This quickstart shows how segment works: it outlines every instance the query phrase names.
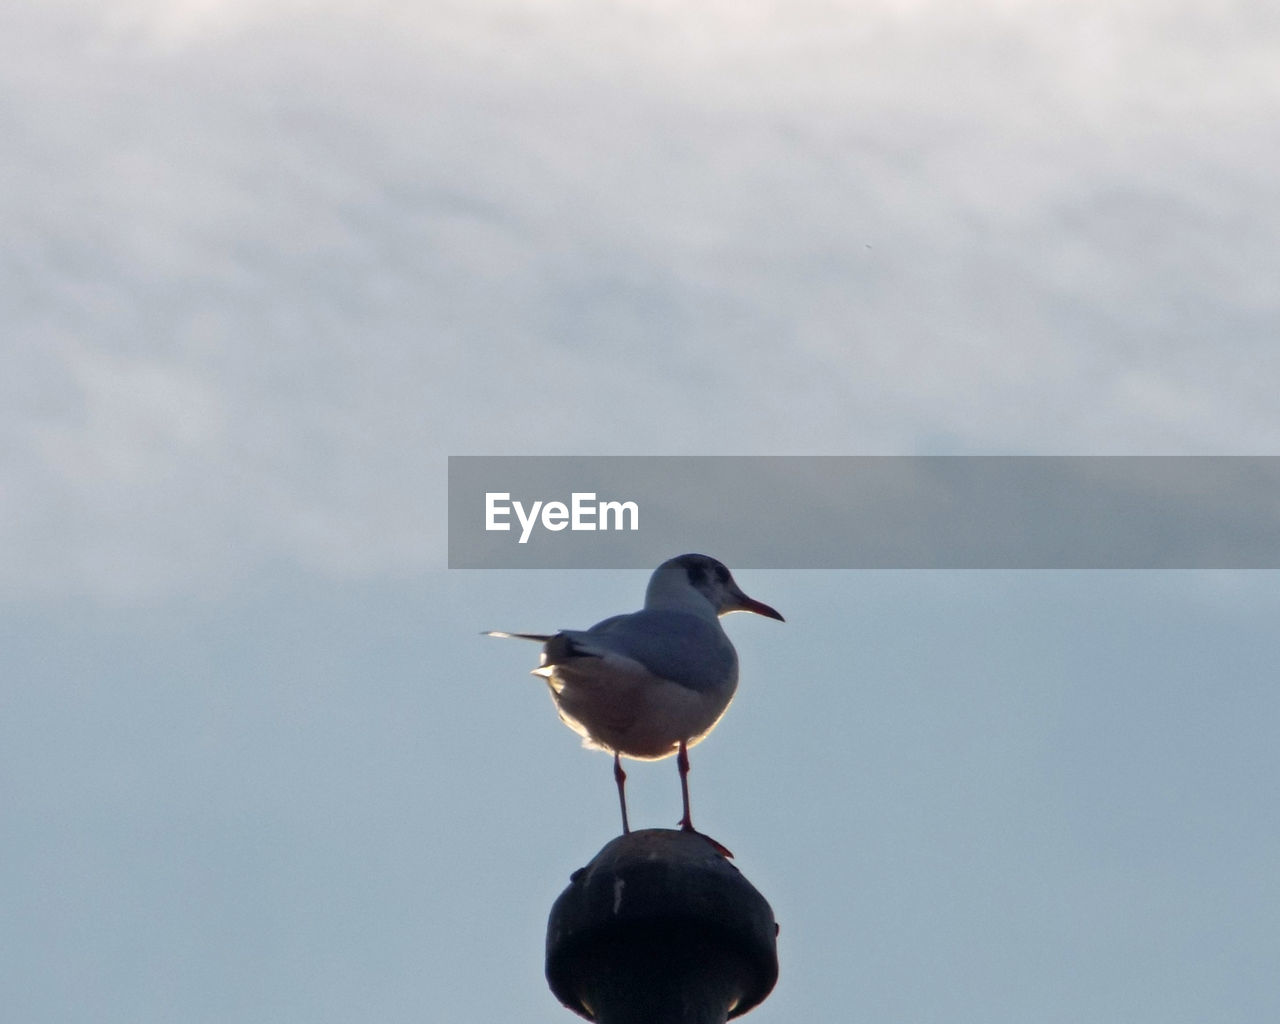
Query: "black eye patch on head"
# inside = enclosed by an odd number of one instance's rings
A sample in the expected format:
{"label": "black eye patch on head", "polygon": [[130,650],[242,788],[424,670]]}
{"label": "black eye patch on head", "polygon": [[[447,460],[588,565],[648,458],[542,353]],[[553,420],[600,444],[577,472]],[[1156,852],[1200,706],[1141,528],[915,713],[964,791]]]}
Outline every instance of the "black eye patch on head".
{"label": "black eye patch on head", "polygon": [[701,563],[686,565],[687,576],[690,584],[696,588],[705,583],[707,579],[707,567]]}

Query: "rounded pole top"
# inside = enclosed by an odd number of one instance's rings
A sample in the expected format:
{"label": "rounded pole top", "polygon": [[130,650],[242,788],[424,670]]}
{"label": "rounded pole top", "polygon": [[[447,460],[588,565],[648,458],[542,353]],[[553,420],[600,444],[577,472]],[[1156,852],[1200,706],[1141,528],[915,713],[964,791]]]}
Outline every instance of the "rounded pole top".
{"label": "rounded pole top", "polygon": [[767,997],[777,980],[776,923],[769,903],[706,838],[692,832],[649,828],[620,836],[606,845],[587,866],[575,872],[568,887],[555,902],[547,925],[546,974],[551,990],[563,1004],[585,1018],[605,1024],[624,1024],[643,1020],[690,1024],[711,1024],[744,1014]]}

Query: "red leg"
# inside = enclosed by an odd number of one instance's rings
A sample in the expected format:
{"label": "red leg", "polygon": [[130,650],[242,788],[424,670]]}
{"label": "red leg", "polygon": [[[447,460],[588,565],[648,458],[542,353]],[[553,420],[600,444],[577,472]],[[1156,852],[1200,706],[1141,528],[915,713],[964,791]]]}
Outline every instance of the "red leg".
{"label": "red leg", "polygon": [[614,775],[618,791],[622,821],[622,830],[625,835],[630,832],[625,796],[625,785],[626,775],[621,766],[619,754],[615,751],[614,762]]}
{"label": "red leg", "polygon": [[682,740],[679,744],[677,762],[681,783],[683,810],[683,816],[678,826],[685,831],[695,831],[691,820],[690,805],[687,779],[689,770],[689,762],[686,743]]}
{"label": "red leg", "polygon": [[677,760],[681,782],[683,809],[683,816],[679,824],[681,830],[698,834],[704,839],[715,849],[717,853],[726,858],[733,858],[733,853],[714,839],[701,833],[697,833],[692,824],[691,818],[687,779],[689,770],[689,761],[686,742],[680,741]]}

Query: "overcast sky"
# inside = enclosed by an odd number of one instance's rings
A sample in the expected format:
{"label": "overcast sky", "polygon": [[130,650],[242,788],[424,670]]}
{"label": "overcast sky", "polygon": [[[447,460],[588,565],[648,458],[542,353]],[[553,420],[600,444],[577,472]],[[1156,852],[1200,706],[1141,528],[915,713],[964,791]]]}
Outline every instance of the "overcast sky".
{"label": "overcast sky", "polygon": [[[612,2],[305,3],[282,0],[14,0],[0,7],[0,549],[0,814],[0,997],[23,1021],[568,1020],[541,982],[541,929],[554,895],[616,829],[608,758],[580,750],[528,673],[535,651],[478,638],[479,630],[578,627],[640,603],[645,573],[450,572],[444,568],[448,454],[1276,454],[1280,441],[1280,17],[1260,3],[1096,2]],[[1276,782],[1278,580],[1270,573],[775,573],[739,578],[789,621],[728,620],[744,664],[739,701],[694,758],[694,812],[773,902],[783,927],[780,989],[751,1019],[1187,1022],[1265,1020],[1280,1012]],[[639,824],[674,824],[680,811],[673,763],[633,771]]]}

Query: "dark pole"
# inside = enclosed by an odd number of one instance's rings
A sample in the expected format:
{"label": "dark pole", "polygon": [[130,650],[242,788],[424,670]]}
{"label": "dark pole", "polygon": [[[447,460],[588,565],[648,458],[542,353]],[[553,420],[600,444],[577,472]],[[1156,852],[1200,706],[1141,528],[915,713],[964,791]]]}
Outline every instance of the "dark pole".
{"label": "dark pole", "polygon": [[723,1024],[765,1000],[777,980],[776,923],[767,901],[707,839],[693,832],[651,829],[624,834],[607,844],[586,867],[575,872],[567,889],[557,898],[548,920],[546,974],[551,990],[564,1005],[597,1024]]}

